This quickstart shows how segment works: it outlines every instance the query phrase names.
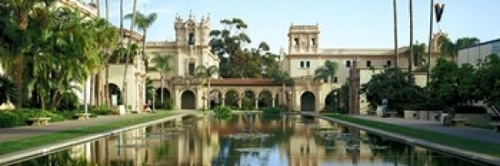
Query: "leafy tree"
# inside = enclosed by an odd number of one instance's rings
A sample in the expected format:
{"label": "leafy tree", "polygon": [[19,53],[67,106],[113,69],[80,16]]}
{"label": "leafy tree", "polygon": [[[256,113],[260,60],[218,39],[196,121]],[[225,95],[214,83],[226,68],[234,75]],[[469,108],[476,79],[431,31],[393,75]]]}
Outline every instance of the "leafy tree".
{"label": "leafy tree", "polygon": [[498,108],[500,107],[500,80],[500,75],[497,74],[500,72],[500,58],[496,54],[492,54],[487,56],[485,60],[481,63],[477,73],[473,75],[478,77],[474,79],[481,83],[479,83],[480,88],[480,92],[477,92],[473,94],[482,94],[476,97],[483,97],[488,105]]}
{"label": "leafy tree", "polygon": [[[39,32],[31,27],[46,28],[48,21],[47,11],[56,0],[7,0],[0,2],[0,45],[2,53],[2,66],[5,68],[6,74],[14,78],[18,91],[19,89],[20,98],[15,104],[17,107],[21,106],[26,97],[27,91],[27,85],[25,75],[26,58],[30,58],[29,55],[34,55],[29,53],[36,36],[39,36]],[[38,25],[33,25],[35,23]]]}
{"label": "leafy tree", "polygon": [[173,70],[173,68],[170,64],[171,57],[170,55],[166,55],[156,54],[152,61],[154,64],[155,69],[160,73],[161,78],[161,103],[164,104],[164,92],[163,87],[164,89],[164,83],[165,75],[166,75]]}
{"label": "leafy tree", "polygon": [[257,46],[259,47],[250,49],[243,47],[251,42],[250,37],[245,34],[244,31],[248,26],[242,19],[236,18],[232,19],[225,19],[220,22],[227,28],[220,30],[212,30],[210,33],[211,39],[209,43],[212,49],[211,52],[216,55],[218,55],[221,60],[219,67],[220,67],[220,76],[224,78],[261,78],[263,77],[268,78],[272,77],[273,70],[275,70],[278,65],[276,61],[276,55],[268,53],[270,49],[269,45],[263,41]]}
{"label": "leafy tree", "polygon": [[385,98],[389,101],[389,108],[394,110],[401,111],[409,105],[411,105],[414,103],[418,103],[425,102],[425,93],[423,93],[423,89],[416,85],[415,84],[414,77],[410,73],[403,71],[399,68],[391,67],[387,67],[380,73],[374,74],[368,83],[362,84],[360,92],[365,94],[370,106],[374,108],[381,103],[382,99]]}
{"label": "leafy tree", "polygon": [[457,83],[458,77],[458,67],[456,63],[448,61],[443,58],[438,58],[436,66],[432,70],[430,77],[429,88],[430,93],[430,97],[434,100],[435,103],[439,103],[439,105],[446,106],[453,106],[457,104],[460,99],[458,95],[458,87]]}

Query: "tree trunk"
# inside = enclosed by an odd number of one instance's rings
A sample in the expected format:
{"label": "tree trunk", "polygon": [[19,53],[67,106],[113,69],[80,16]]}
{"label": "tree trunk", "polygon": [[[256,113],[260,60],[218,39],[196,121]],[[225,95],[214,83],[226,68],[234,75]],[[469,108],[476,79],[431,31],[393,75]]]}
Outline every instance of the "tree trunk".
{"label": "tree trunk", "polygon": [[162,74],[161,79],[161,93],[160,91],[161,95],[161,98],[160,99],[163,107],[164,101],[164,78]]}
{"label": "tree trunk", "polygon": [[399,67],[399,61],[398,44],[398,37],[397,14],[397,0],[393,0],[393,9],[394,25],[394,52],[396,59],[396,67]]}
{"label": "tree trunk", "polygon": [[409,44],[410,49],[408,59],[409,66],[408,64],[409,73],[411,74],[413,70],[413,59],[414,55],[413,51],[413,0],[409,0],[409,10],[410,32],[410,46]]}
{"label": "tree trunk", "polygon": [[205,100],[206,104],[206,108],[209,109],[210,105],[210,76],[207,80],[207,87],[206,102]]}
{"label": "tree trunk", "polygon": [[14,68],[16,68],[16,73],[14,76],[18,92],[19,92],[20,96],[17,103],[15,103],[15,105],[17,108],[21,108],[23,104],[23,102],[25,98],[24,84],[23,80],[24,70],[24,58],[23,51],[20,51],[20,53],[18,53],[14,61]]}
{"label": "tree trunk", "polygon": [[[128,104],[127,79],[128,72],[129,62],[131,52],[132,38],[132,33],[131,35],[130,33],[131,37],[128,38],[127,53],[126,53],[124,74],[123,83],[123,98],[124,104],[128,109]],[[130,32],[133,33],[133,29],[135,25],[136,9],[137,0],[134,0],[133,3],[132,19],[131,21],[130,28]],[[121,8],[123,7],[123,3],[121,4]],[[123,20],[123,17],[121,17],[121,20]],[[123,2],[123,0],[121,1]]]}
{"label": "tree trunk", "polygon": [[105,16],[107,21],[109,22],[109,5],[108,1],[110,0],[105,0],[106,15],[107,16]]}
{"label": "tree trunk", "polygon": [[[142,49],[142,56],[141,60],[145,60],[143,59],[149,60],[149,58],[146,54],[145,52],[146,48],[146,46],[145,48],[146,42],[147,30],[144,30],[143,33]],[[148,66],[145,66],[145,70],[147,71],[148,70]],[[145,65],[148,63],[143,64]]]}

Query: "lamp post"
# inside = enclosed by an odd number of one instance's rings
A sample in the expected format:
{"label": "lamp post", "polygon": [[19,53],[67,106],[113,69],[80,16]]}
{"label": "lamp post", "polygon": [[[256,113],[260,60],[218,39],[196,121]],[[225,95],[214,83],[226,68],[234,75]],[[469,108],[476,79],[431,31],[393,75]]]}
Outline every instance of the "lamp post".
{"label": "lamp post", "polygon": [[335,91],[333,92],[332,101],[332,108],[333,106],[332,111],[333,109],[334,113],[337,113],[337,109],[335,105],[339,103],[337,103],[335,102],[335,98],[337,98],[337,91]]}

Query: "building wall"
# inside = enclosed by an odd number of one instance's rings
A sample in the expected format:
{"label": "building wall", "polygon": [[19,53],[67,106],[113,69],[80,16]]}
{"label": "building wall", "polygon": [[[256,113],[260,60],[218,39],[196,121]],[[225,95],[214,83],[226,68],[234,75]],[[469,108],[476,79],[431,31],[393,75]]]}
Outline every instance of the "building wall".
{"label": "building wall", "polygon": [[463,49],[459,50],[457,62],[459,65],[468,63],[472,65],[477,67],[477,62],[480,60],[484,60],[485,57],[491,54],[495,54],[500,55],[500,40],[495,40],[483,43],[482,43],[478,45]]}

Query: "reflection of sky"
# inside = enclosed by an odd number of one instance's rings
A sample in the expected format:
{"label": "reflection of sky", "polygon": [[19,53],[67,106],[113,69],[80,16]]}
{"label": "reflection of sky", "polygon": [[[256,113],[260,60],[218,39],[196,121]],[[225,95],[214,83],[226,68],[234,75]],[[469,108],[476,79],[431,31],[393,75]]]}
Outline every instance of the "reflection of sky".
{"label": "reflection of sky", "polygon": [[289,165],[287,159],[285,158],[281,158],[280,155],[279,146],[275,146],[269,151],[259,152],[259,154],[257,155],[250,153],[242,153],[244,154],[240,156],[241,159],[239,165],[242,166],[264,166],[262,165],[271,166],[285,166]]}

